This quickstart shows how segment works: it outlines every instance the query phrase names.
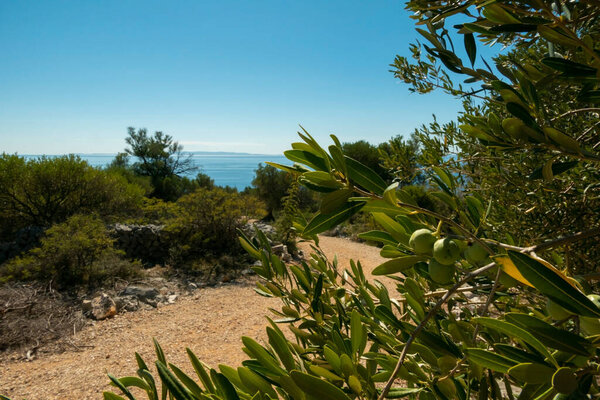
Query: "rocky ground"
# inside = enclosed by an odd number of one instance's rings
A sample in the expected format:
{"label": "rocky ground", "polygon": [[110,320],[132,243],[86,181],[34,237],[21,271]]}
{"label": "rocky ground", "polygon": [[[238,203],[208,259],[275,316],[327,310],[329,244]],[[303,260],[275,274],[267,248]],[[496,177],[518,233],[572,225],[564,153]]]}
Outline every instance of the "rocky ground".
{"label": "rocky ground", "polygon": [[[0,357],[0,393],[15,400],[28,399],[102,399],[101,392],[110,388],[106,375],[107,371],[117,376],[134,375],[136,367],[134,355],[135,350],[150,364],[155,358],[152,343],[153,336],[161,343],[169,361],[191,373],[185,350],[189,346],[204,363],[215,368],[219,364],[238,365],[245,357],[240,338],[243,334],[260,341],[264,339],[265,315],[269,314],[268,308],[279,306],[279,299],[261,297],[253,291],[255,279],[246,277],[236,281],[198,289],[187,295],[182,295],[170,302],[168,293],[157,293],[167,299],[158,307],[143,307],[134,312],[120,313],[109,319],[95,321],[69,339],[71,350],[60,353],[41,353],[30,357],[30,362],[20,354],[5,354]],[[377,248],[335,237],[321,237],[321,248],[330,257],[337,253],[340,266],[346,267],[350,258],[361,261],[367,273],[383,261]],[[311,249],[305,244],[301,244],[301,248],[307,255]]]}

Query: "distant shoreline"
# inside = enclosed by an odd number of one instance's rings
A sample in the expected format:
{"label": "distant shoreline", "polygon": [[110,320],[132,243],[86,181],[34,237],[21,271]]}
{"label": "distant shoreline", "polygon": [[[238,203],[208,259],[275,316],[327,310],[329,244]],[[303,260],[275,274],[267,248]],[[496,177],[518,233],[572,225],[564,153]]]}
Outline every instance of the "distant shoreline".
{"label": "distant shoreline", "polygon": [[[246,187],[251,186],[258,165],[270,161],[284,164],[290,162],[281,154],[262,154],[227,152],[193,152],[183,152],[185,158],[190,155],[193,163],[198,169],[198,170],[182,175],[194,179],[198,172],[202,172],[214,180],[215,184],[219,186],[229,186],[242,190]],[[98,168],[105,168],[110,164],[118,153],[69,153],[65,154],[18,154],[26,159],[34,159],[44,156],[50,158],[64,156],[70,154],[79,157],[93,167]],[[135,157],[131,157],[131,161],[135,163]]]}
{"label": "distant shoreline", "polygon": [[[211,155],[230,156],[234,156],[238,155],[243,156],[280,156],[283,154],[277,153],[272,154],[264,153],[256,153],[234,152],[229,152],[217,151],[213,152],[209,151],[185,151],[181,153],[188,156],[188,154],[195,155],[200,155],[207,156]],[[25,157],[53,156],[61,156],[68,155],[72,154],[77,156],[94,157],[113,157],[120,153],[71,153],[49,154],[34,154],[16,153],[12,153]]]}

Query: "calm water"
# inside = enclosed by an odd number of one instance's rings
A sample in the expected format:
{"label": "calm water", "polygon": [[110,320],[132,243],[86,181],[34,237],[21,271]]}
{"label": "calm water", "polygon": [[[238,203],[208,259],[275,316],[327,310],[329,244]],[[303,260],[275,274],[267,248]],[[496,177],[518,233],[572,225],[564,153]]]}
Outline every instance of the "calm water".
{"label": "calm water", "polygon": [[[268,155],[236,153],[202,153],[192,153],[194,164],[201,169],[198,170],[208,175],[214,180],[216,185],[236,187],[241,190],[250,185],[254,175],[254,171],[257,167],[259,163],[263,163],[267,161],[281,163],[287,165],[293,164],[282,155]],[[77,154],[83,159],[87,161],[91,165],[97,167],[106,167],[113,159],[115,154]],[[23,157],[30,158],[38,157],[35,155],[26,155]],[[195,172],[189,175],[192,177],[198,172]]]}

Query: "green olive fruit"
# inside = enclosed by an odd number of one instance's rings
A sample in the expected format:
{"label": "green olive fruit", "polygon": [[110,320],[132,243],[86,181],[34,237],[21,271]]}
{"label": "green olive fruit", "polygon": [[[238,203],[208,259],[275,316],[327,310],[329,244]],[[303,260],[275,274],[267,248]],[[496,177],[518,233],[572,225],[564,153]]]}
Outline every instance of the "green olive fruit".
{"label": "green olive fruit", "polygon": [[557,370],[554,374],[552,378],[552,385],[553,389],[562,394],[569,394],[573,392],[577,389],[578,385],[577,376],[571,368],[566,367],[562,367]]}
{"label": "green olive fruit", "polygon": [[456,387],[452,379],[450,378],[444,378],[446,379],[439,380],[436,385],[437,389],[445,396],[450,399],[454,399],[456,395]]}
{"label": "green olive fruit", "polygon": [[596,318],[590,317],[579,317],[580,324],[580,328],[585,334],[589,336],[596,335],[600,334],[600,320]]}
{"label": "green olive fruit", "polygon": [[456,365],[458,360],[454,357],[449,355],[445,355],[437,359],[438,366],[442,374],[445,375],[449,373]]}
{"label": "green olive fruit", "polygon": [[455,267],[452,265],[445,265],[438,262],[434,259],[430,259],[428,266],[428,272],[431,280],[439,284],[443,285],[451,282],[454,276],[455,272]]}
{"label": "green olive fruit", "polygon": [[471,372],[471,375],[478,380],[480,380],[482,378],[484,371],[483,367],[481,365],[474,363],[470,363],[469,367]]}
{"label": "green olive fruit", "polygon": [[516,286],[519,282],[515,279],[509,275],[504,272],[501,272],[499,279],[499,281],[502,286],[506,288],[511,288]]}
{"label": "green olive fruit", "polygon": [[468,246],[464,253],[465,258],[469,263],[473,265],[477,265],[488,257],[488,253],[484,247],[477,243],[473,243],[473,244]]}
{"label": "green olive fruit", "polygon": [[409,245],[413,250],[417,254],[431,254],[436,237],[433,234],[429,229],[420,229],[413,232],[409,240]]}
{"label": "green olive fruit", "polygon": [[457,260],[460,255],[460,249],[458,245],[452,240],[448,238],[438,239],[434,244],[433,249],[433,257],[440,263],[446,265],[451,265]]}
{"label": "green olive fruit", "polygon": [[463,240],[453,239],[457,244],[459,247],[462,253],[464,253],[468,247],[469,245],[469,243],[467,241]]}
{"label": "green olive fruit", "polygon": [[571,316],[573,314],[562,307],[556,303],[549,299],[548,298],[546,305],[546,309],[548,314],[552,319],[557,320],[563,320]]}

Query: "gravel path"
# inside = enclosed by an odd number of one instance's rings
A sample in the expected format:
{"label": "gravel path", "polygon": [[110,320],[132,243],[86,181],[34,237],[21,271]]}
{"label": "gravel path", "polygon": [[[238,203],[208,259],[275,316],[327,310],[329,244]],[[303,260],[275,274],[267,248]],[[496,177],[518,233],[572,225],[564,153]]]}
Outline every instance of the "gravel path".
{"label": "gravel path", "polygon": [[[109,389],[107,371],[117,376],[135,375],[136,366],[134,352],[139,352],[149,365],[155,361],[152,338],[157,338],[164,350],[168,361],[191,373],[185,347],[190,347],[201,360],[214,368],[220,364],[239,365],[246,357],[242,351],[241,336],[250,336],[260,341],[264,339],[266,322],[265,315],[269,315],[268,308],[281,306],[278,299],[261,297],[254,292],[254,282],[246,281],[200,290],[193,296],[181,298],[177,303],[156,309],[123,314],[109,320],[101,321],[77,334],[73,341],[80,349],[59,354],[45,355],[31,362],[19,361],[9,361],[0,367],[0,393],[15,400],[76,399],[102,399],[101,392]],[[337,253],[340,265],[345,269],[350,258],[360,260],[365,270],[369,272],[383,261],[376,248],[339,238],[321,237],[321,248],[330,257]],[[301,243],[301,248],[308,254],[310,247]]]}

